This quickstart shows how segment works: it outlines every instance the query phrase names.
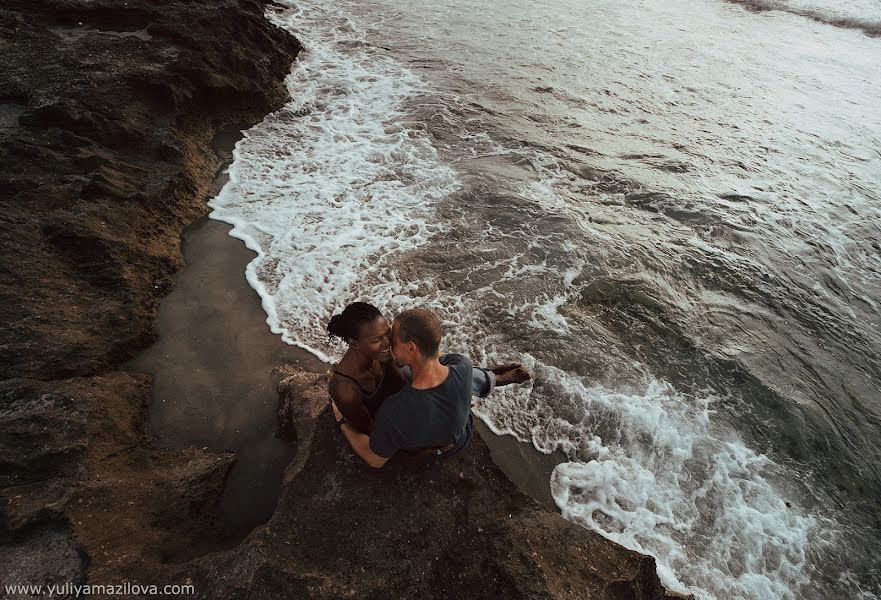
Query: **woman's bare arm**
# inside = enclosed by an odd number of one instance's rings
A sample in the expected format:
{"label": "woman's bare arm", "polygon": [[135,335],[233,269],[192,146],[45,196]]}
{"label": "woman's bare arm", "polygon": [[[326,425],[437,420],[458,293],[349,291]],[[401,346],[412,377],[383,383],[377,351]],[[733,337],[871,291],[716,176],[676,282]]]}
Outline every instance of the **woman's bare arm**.
{"label": "woman's bare arm", "polygon": [[345,381],[337,381],[332,379],[329,386],[329,392],[332,399],[348,423],[356,430],[369,435],[372,429],[372,420],[366,407],[362,401],[360,389],[352,383]]}

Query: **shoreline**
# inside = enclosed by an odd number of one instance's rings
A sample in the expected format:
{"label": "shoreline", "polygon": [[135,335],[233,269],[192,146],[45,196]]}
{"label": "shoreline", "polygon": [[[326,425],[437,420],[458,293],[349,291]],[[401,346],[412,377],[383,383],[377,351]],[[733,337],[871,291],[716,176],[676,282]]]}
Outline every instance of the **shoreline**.
{"label": "shoreline", "polygon": [[[431,469],[368,470],[343,448],[334,429],[317,364],[269,332],[256,293],[227,261],[250,261],[250,251],[205,216],[222,162],[223,133],[233,124],[254,123],[286,100],[283,82],[300,44],[264,19],[264,3],[153,6],[132,0],[124,8],[77,0],[58,13],[51,1],[12,0],[0,14],[19,28],[2,30],[16,51],[0,58],[1,73],[17,73],[10,117],[1,124],[20,146],[4,143],[0,157],[9,170],[1,189],[11,193],[8,236],[0,265],[9,276],[3,286],[4,360],[0,394],[4,437],[0,455],[0,579],[19,584],[138,582],[196,584],[195,597],[406,597],[543,598],[674,598],[658,582],[654,559],[629,550],[569,522],[521,492],[491,459],[490,441],[497,459],[540,497],[548,456],[524,468],[525,444],[496,443],[495,436],[475,436],[467,452]],[[156,368],[156,383],[127,367],[135,356],[195,337],[208,345],[183,362],[181,346],[167,353],[185,384],[199,385],[203,364],[227,377],[193,395],[200,401],[186,409],[191,434],[219,392],[234,398],[254,392],[240,414],[242,424],[256,417],[261,438],[269,438],[276,399],[289,408],[295,439],[292,448],[270,447],[268,463],[285,468],[278,501],[266,523],[232,537],[222,515],[247,503],[230,490],[249,491],[248,469],[237,473],[229,442],[200,448],[173,442],[152,427],[151,400],[159,396],[166,367]],[[157,319],[160,307],[209,309],[206,322],[180,311],[169,336]],[[298,367],[286,369],[277,395],[270,370],[292,357]],[[214,273],[184,268],[185,257],[203,257]],[[235,369],[244,362],[252,367],[243,392]],[[230,39],[239,51],[237,71],[228,70]],[[95,52],[114,59],[95,69]],[[233,350],[221,364],[212,351]],[[97,87],[75,85],[83,78],[102,84]],[[206,339],[208,331],[234,336]],[[37,46],[49,56],[31,54]]]}
{"label": "shoreline", "polygon": [[[231,471],[221,502],[221,512],[236,540],[270,517],[281,488],[282,475],[294,453],[271,434],[276,425],[277,386],[281,379],[279,369],[298,369],[321,374],[330,367],[308,351],[285,343],[269,329],[259,295],[247,282],[243,271],[256,254],[241,240],[228,235],[233,226],[205,215],[190,225],[181,233],[184,264],[171,291],[161,302],[155,323],[158,341],[130,362],[131,369],[152,375],[150,419],[151,431],[171,447],[206,445],[213,450],[236,450],[238,461]],[[496,436],[479,418],[475,418],[475,429],[489,448],[494,462],[521,491],[551,510],[558,510],[549,489],[551,471],[567,458],[561,453],[541,454],[529,442],[520,442],[511,436]],[[217,412],[214,400],[237,412],[236,398],[246,398],[249,414],[233,416],[233,425],[224,422],[222,431],[209,431],[191,415],[193,407],[180,400],[175,407],[168,404],[206,389],[212,392],[200,407],[205,412]],[[210,145],[221,162],[214,179],[209,198],[217,195],[228,180],[227,170],[232,161],[234,148],[244,131],[233,128],[217,132]],[[254,456],[240,443],[225,441],[231,428],[262,440],[272,462],[267,465],[254,460],[267,460],[266,454]],[[257,476],[269,476],[273,483],[269,486]],[[274,500],[258,499],[261,493],[272,495]]]}
{"label": "shoreline", "polygon": [[[401,526],[401,510],[420,520],[426,516],[401,508],[414,502],[433,513],[434,524],[420,527],[429,537],[456,535],[470,548],[471,563],[496,552],[482,532],[492,530],[507,538],[506,549],[524,545],[556,564],[544,577],[558,576],[574,568],[587,597],[672,599],[681,597],[664,590],[657,578],[654,561],[562,519],[549,492],[550,471],[565,458],[560,454],[545,455],[510,436],[496,436],[478,418],[475,437],[459,458],[432,465],[387,467],[380,472],[365,467],[351,452],[332,426],[323,376],[328,366],[306,351],[283,343],[268,327],[258,294],[247,284],[242,271],[254,255],[240,240],[229,236],[230,225],[204,217],[183,231],[185,266],[180,272],[174,290],[164,299],[157,318],[158,342],[131,363],[134,368],[153,362],[150,419],[154,433],[163,440],[169,423],[156,427],[155,411],[169,412],[177,445],[207,443],[211,450],[225,449],[223,441],[185,439],[200,427],[193,414],[161,402],[176,397],[187,385],[202,389],[200,407],[226,414],[243,386],[253,386],[257,393],[248,394],[248,423],[241,423],[245,437],[259,437],[282,449],[275,464],[257,461],[237,447],[237,463],[228,474],[216,512],[225,523],[222,536],[202,542],[200,552],[179,554],[174,581],[195,582],[199,598],[234,597],[252,577],[267,577],[253,597],[264,597],[278,580],[305,573],[333,558],[336,552],[313,541],[307,543],[311,563],[288,545],[302,536],[319,536],[334,540],[353,527],[363,527],[365,515],[391,537],[403,534],[416,524]],[[511,563],[503,569],[518,583],[489,587],[497,591],[476,595],[480,598],[498,597],[533,598],[530,566]],[[366,536],[366,545],[351,551],[372,566],[395,572],[394,544],[371,556],[374,536]],[[288,405],[295,443],[290,445],[274,438],[277,402]],[[315,583],[294,585],[295,593],[281,597],[338,597],[338,586],[349,579],[343,569],[324,593],[312,596]],[[445,533],[452,507],[465,502],[469,525]],[[428,597],[447,596],[450,587],[431,582]],[[233,370],[246,348],[250,363],[264,368]],[[386,589],[384,584],[353,596],[366,597]],[[513,517],[519,524],[499,531],[500,524]],[[430,550],[430,557],[420,559],[428,566],[437,550]],[[218,335],[235,341],[232,345],[219,342]],[[282,563],[268,562],[270,556],[284,557]],[[194,364],[215,366],[194,372]],[[528,541],[540,531],[543,542]],[[395,542],[413,549],[411,540]],[[224,573],[243,570],[232,579]],[[317,516],[328,510],[333,518]],[[279,385],[280,373],[289,375]],[[572,547],[582,549],[572,557]]]}
{"label": "shoreline", "polygon": [[[148,411],[149,428],[161,448],[180,449],[190,446],[235,452],[237,460],[230,473],[220,503],[220,513],[230,539],[239,540],[270,517],[281,489],[282,474],[295,454],[288,445],[274,437],[280,369],[298,369],[318,374],[330,367],[306,350],[287,344],[269,330],[258,293],[246,283],[244,268],[255,255],[242,241],[227,235],[232,226],[206,216],[189,226],[182,234],[185,265],[179,273],[174,287],[160,304],[156,320],[157,342],[129,362],[130,370],[151,375],[151,399]],[[496,436],[480,420],[475,418],[476,430],[486,443],[494,461],[519,489],[547,508],[557,510],[549,489],[550,472],[565,456],[540,454],[531,444],[520,442],[510,436]]]}
{"label": "shoreline", "polygon": [[[130,371],[150,374],[151,385],[148,426],[159,447],[176,450],[191,446],[236,453],[236,461],[227,478],[218,506],[222,546],[234,545],[270,517],[281,489],[282,473],[294,455],[290,447],[273,436],[277,403],[278,365],[287,364],[320,371],[321,362],[305,351],[286,344],[269,331],[258,294],[246,283],[244,268],[256,255],[239,240],[228,236],[231,226],[204,215],[180,233],[184,266],[178,273],[173,289],[160,303],[154,325],[157,341],[128,363]],[[241,131],[234,128],[217,133],[210,145],[222,163],[216,174],[209,197],[217,194],[227,180],[226,172]]]}

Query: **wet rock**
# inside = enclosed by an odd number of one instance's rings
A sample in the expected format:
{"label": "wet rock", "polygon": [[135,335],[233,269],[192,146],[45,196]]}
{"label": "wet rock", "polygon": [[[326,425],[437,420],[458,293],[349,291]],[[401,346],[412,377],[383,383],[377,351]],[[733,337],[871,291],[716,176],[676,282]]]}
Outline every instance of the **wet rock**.
{"label": "wet rock", "polygon": [[0,453],[0,541],[21,544],[32,537],[32,532],[52,523],[67,526],[89,560],[91,581],[159,577],[167,568],[165,564],[215,549],[223,534],[217,520],[217,507],[227,475],[235,460],[234,455],[192,448],[176,451],[153,449],[145,429],[149,382],[146,376],[119,372],[88,378],[75,378],[61,381],[7,380],[0,385],[0,423],[4,432]]}
{"label": "wet rock", "polygon": [[78,411],[74,401],[71,397],[41,383],[22,380],[8,380],[0,383],[0,428],[4,432],[0,447],[0,486],[11,486],[43,481],[53,477],[74,477],[78,472],[87,447],[85,414]]}
{"label": "wet rock", "polygon": [[0,219],[0,325],[4,325],[0,354],[0,377],[50,378],[91,375],[120,365],[152,340],[151,322],[159,300],[181,264],[178,233],[205,212],[206,193],[219,161],[208,145],[216,129],[255,122],[285,101],[284,79],[299,48],[297,41],[265,20],[262,3],[218,0],[196,3],[173,0],[132,0],[125,3],[78,0],[9,0],[0,9],[0,110],[3,213]]}
{"label": "wet rock", "polygon": [[[21,541],[0,548],[0,580],[5,585],[50,585],[60,588],[67,584],[80,585],[85,581],[85,574],[88,561],[87,557],[66,526],[55,522],[31,529]],[[55,595],[61,598],[73,597],[71,595]]]}
{"label": "wet rock", "polygon": [[373,470],[359,460],[337,432],[326,400],[326,376],[302,372],[294,374],[280,384],[281,428],[293,431],[298,455],[286,473],[284,490],[272,519],[233,551],[202,557],[187,568],[199,597],[256,598],[276,597],[319,598],[579,598],[652,599],[668,598],[657,577],[653,559],[623,548],[567,521],[521,493],[492,461],[485,443],[477,435],[462,454],[445,461],[413,465],[389,463],[382,470]]}
{"label": "wet rock", "polygon": [[176,0],[7,0],[0,8],[0,193],[0,461],[0,540],[5,584],[13,564],[34,563],[15,572],[37,583],[52,583],[59,572],[72,583],[82,580],[87,567],[90,582],[155,579],[188,557],[215,549],[221,537],[214,511],[235,456],[194,449],[156,450],[146,429],[149,378],[116,370],[153,340],[152,322],[160,298],[167,293],[181,264],[180,230],[206,212],[205,202],[220,161],[209,145],[216,130],[252,125],[288,99],[283,83],[300,44],[264,19],[262,1],[211,0],[195,3]]}

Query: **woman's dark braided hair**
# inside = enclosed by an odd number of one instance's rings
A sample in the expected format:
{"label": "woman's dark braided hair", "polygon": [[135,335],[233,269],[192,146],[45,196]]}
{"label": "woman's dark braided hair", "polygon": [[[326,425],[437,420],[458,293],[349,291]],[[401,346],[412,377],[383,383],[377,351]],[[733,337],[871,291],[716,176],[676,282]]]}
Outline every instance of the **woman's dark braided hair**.
{"label": "woman's dark braided hair", "polygon": [[333,315],[329,321],[327,326],[327,330],[330,337],[338,337],[345,341],[358,338],[360,334],[360,329],[363,325],[372,321],[383,314],[375,306],[362,302],[353,302],[348,305],[341,314]]}

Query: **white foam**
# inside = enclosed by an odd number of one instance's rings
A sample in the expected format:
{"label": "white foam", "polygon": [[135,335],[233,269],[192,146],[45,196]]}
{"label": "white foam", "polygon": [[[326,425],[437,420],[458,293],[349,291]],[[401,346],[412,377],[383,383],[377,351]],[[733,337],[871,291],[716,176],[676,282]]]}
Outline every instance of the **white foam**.
{"label": "white foam", "polygon": [[705,598],[798,598],[798,590],[809,581],[810,571],[806,553],[810,543],[816,543],[817,520],[786,504],[767,477],[778,469],[768,458],[749,449],[731,432],[715,432],[710,419],[710,400],[683,397],[670,386],[643,372],[643,387],[629,390],[610,390],[550,366],[534,363],[538,383],[529,393],[503,392],[501,401],[482,403],[477,411],[499,433],[511,433],[530,440],[543,452],[562,450],[574,460],[557,466],[550,485],[556,502],[565,517],[627,547],[656,557],[659,575],[667,588]]}
{"label": "white foam", "polygon": [[245,270],[248,281],[260,295],[272,331],[282,335],[286,342],[309,349],[325,361],[337,350],[329,346],[322,332],[329,314],[355,299],[359,282],[378,279],[388,257],[417,247],[442,226],[428,222],[432,202],[458,188],[455,172],[440,163],[426,133],[405,126],[402,103],[416,95],[423,85],[408,69],[365,43],[363,33],[341,12],[328,5],[299,5],[287,0],[266,15],[274,22],[297,36],[305,46],[287,82],[293,101],[247,132],[236,147],[227,185],[209,205],[214,209],[210,216],[234,225],[231,235],[241,239],[259,256]]}
{"label": "white foam", "polygon": [[[364,297],[391,314],[416,302],[438,309],[448,323],[447,349],[467,351],[478,362],[519,356],[542,382],[499,392],[476,409],[494,432],[513,434],[546,452],[562,449],[573,460],[556,468],[551,487],[564,516],[627,546],[656,556],[660,576],[667,586],[706,598],[794,598],[809,578],[808,544],[818,544],[818,520],[786,505],[771,483],[777,465],[751,450],[731,432],[713,428],[709,399],[686,398],[635,364],[632,370],[643,373],[640,386],[610,390],[545,364],[521,349],[512,349],[468,319],[483,307],[482,299],[493,297],[535,332],[568,333],[570,324],[559,309],[567,303],[585,262],[574,259],[557,274],[552,267],[507,257],[507,280],[541,273],[560,277],[556,290],[513,306],[489,284],[466,294],[441,289],[423,273],[403,273],[393,259],[420,246],[443,229],[430,218],[432,205],[458,188],[455,172],[442,164],[423,129],[409,124],[403,106],[424,88],[408,69],[366,43],[364,35],[340,10],[328,5],[299,7],[286,1],[286,8],[269,12],[271,20],[295,34],[306,45],[287,83],[295,100],[250,131],[237,146],[228,184],[212,203],[212,217],[234,224],[233,233],[259,255],[247,268],[247,280],[260,294],[272,331],[328,360],[341,350],[327,343],[322,332],[329,316],[357,297]],[[548,176],[523,188],[522,195],[548,211],[573,212],[573,205],[558,196],[558,178],[570,187],[578,183],[545,154],[529,152],[532,168]],[[506,154],[481,132],[462,140],[473,145],[475,157]]]}

